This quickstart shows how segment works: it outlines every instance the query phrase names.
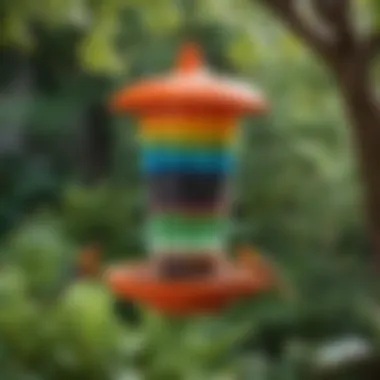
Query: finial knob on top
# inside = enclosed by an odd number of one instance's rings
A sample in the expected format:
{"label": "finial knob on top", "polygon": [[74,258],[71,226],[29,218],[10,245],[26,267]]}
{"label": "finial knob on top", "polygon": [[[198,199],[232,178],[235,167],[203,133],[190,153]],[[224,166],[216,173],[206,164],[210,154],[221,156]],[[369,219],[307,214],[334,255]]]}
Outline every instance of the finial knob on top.
{"label": "finial knob on top", "polygon": [[201,69],[205,66],[203,55],[200,46],[194,43],[186,43],[182,48],[179,54],[177,62],[177,71],[184,73],[189,73],[197,71]]}

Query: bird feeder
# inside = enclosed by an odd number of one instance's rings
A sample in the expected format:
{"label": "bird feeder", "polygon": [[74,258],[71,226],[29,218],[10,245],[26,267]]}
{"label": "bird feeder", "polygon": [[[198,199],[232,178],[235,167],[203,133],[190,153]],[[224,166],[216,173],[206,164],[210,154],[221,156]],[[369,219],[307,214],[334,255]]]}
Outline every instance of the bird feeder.
{"label": "bird feeder", "polygon": [[240,118],[248,115],[257,116],[267,111],[267,104],[260,94],[253,91],[245,85],[218,76],[210,72],[204,65],[201,52],[196,45],[189,44],[184,46],[180,54],[175,71],[167,76],[147,80],[117,93],[112,102],[114,112],[131,114],[140,120],[139,135],[142,157],[142,170],[149,198],[148,214],[145,231],[149,258],[144,262],[120,266],[109,270],[107,279],[114,292],[120,297],[154,307],[167,314],[184,315],[215,312],[227,306],[236,299],[263,291],[272,285],[260,275],[260,268],[249,268],[229,260],[226,254],[231,196],[234,175],[237,164],[236,147],[239,131],[238,123]]}

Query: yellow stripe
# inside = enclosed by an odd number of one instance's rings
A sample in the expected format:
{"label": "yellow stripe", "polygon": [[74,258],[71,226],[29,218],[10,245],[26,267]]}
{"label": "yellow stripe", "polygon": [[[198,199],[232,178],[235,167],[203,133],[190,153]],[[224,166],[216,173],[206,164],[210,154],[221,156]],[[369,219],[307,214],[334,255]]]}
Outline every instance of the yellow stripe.
{"label": "yellow stripe", "polygon": [[208,145],[226,147],[235,141],[237,129],[234,120],[228,119],[205,118],[193,117],[188,118],[178,116],[175,117],[145,118],[141,126],[139,136],[142,143],[148,144],[177,145],[190,146]]}
{"label": "yellow stripe", "polygon": [[176,133],[162,133],[152,134],[140,133],[139,137],[141,142],[148,143],[172,144],[173,143],[187,145],[192,146],[190,145],[208,144],[220,146],[224,146],[235,141],[235,134],[230,133],[226,134],[222,134],[202,133],[181,133],[180,131]]}
{"label": "yellow stripe", "polygon": [[225,121],[217,123],[208,123],[205,121],[195,123],[191,121],[176,121],[178,122],[164,120],[158,123],[141,123],[141,130],[151,133],[155,133],[158,131],[175,131],[180,130],[184,132],[191,131],[207,131],[211,133],[225,133],[225,131],[232,131],[236,129],[236,125],[237,124]]}

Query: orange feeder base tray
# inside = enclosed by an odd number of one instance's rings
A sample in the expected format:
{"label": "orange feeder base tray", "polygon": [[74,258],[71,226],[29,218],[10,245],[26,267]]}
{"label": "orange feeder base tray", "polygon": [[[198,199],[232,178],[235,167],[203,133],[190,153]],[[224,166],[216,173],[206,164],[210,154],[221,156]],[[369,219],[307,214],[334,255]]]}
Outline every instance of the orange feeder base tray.
{"label": "orange feeder base tray", "polygon": [[167,315],[174,316],[185,316],[211,314],[218,313],[240,299],[246,297],[251,297],[269,291],[274,285],[273,277],[259,265],[253,267],[243,260],[236,263],[219,260],[218,269],[211,275],[197,279],[171,280],[158,275],[154,263],[149,262],[120,266],[109,270],[106,276],[106,280],[110,286],[111,290],[120,298],[151,307]]}

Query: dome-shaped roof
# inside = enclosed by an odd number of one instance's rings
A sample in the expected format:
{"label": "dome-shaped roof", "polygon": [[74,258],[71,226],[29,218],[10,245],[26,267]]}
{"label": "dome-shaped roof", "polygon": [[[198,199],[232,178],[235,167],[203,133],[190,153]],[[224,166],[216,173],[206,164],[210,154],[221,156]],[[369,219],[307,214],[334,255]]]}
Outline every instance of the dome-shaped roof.
{"label": "dome-shaped roof", "polygon": [[112,109],[117,112],[126,112],[141,115],[154,111],[179,109],[211,111],[240,115],[249,114],[261,114],[268,110],[268,104],[262,95],[241,82],[232,80],[212,73],[204,66],[202,55],[198,47],[192,43],[184,46],[179,56],[176,71],[164,77],[158,77],[143,81],[133,86],[122,90],[116,94],[111,103]]}

